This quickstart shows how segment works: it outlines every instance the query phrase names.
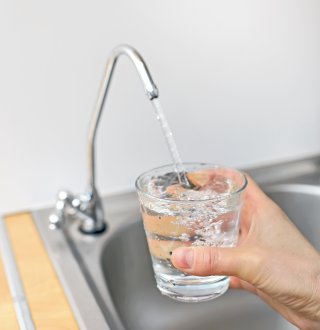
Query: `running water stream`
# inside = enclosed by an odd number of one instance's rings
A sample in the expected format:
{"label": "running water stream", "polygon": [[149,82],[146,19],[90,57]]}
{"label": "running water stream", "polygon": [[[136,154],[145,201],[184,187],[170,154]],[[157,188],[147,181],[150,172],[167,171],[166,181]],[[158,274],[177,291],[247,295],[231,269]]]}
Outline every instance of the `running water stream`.
{"label": "running water stream", "polygon": [[181,158],[177,149],[177,146],[173,137],[173,135],[166,118],[163,111],[162,107],[158,98],[154,98],[152,101],[157,117],[157,119],[160,123],[161,127],[163,133],[171,155],[173,162],[174,169],[178,176],[179,183],[186,187],[191,187],[186,176],[186,172],[182,163]]}

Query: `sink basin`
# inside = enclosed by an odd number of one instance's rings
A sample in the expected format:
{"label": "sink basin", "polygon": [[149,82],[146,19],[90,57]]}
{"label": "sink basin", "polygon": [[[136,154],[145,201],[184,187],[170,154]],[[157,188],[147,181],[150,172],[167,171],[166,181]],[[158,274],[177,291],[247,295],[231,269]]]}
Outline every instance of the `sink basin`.
{"label": "sink basin", "polygon": [[[135,192],[129,192],[125,194],[108,196],[103,201],[109,227],[107,231],[97,236],[89,236],[81,234],[78,229],[78,223],[70,221],[63,231],[50,232],[47,227],[47,219],[51,209],[34,212],[35,221],[43,238],[58,274],[65,288],[78,322],[83,329],[144,330],[182,329],[187,330],[201,329],[246,330],[250,329],[269,330],[287,330],[295,328],[254,295],[240,290],[230,290],[220,298],[209,302],[195,303],[181,303],[162,296],[156,287],[139,209],[138,201]],[[319,235],[320,229],[320,187],[306,184],[312,182],[310,178],[319,179],[320,167],[312,166],[299,166],[303,170],[300,176],[292,170],[293,176],[279,175],[275,181],[274,176],[269,174],[276,168],[248,171],[261,184],[270,197],[280,205],[306,237],[316,248],[320,249]],[[265,178],[261,173],[266,172]]]}
{"label": "sink basin", "polygon": [[283,185],[277,185],[269,187],[266,191],[269,196],[281,207],[298,228],[317,250],[320,250],[320,242],[319,238],[320,230],[320,186],[316,186],[295,184],[285,184]]}

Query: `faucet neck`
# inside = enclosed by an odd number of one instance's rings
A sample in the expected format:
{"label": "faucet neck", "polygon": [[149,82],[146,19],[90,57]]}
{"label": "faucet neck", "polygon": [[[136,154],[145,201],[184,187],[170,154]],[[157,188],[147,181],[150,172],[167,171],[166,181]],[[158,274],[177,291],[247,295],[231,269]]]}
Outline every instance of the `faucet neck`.
{"label": "faucet neck", "polygon": [[100,87],[96,103],[90,123],[88,137],[88,164],[89,186],[91,191],[96,192],[96,180],[95,157],[95,144],[96,134],[107,95],[114,71],[118,58],[122,55],[128,56],[136,68],[139,75],[144,86],[147,97],[151,100],[159,96],[158,90],[142,57],[134,48],[128,45],[121,45],[113,49],[107,62],[103,78]]}

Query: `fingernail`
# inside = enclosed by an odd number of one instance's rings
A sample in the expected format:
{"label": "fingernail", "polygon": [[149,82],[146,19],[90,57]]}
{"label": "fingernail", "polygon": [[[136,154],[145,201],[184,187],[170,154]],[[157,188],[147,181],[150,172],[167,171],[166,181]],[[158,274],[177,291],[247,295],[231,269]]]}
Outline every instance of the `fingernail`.
{"label": "fingernail", "polygon": [[187,269],[192,267],[193,263],[193,259],[194,255],[193,249],[189,248],[179,248],[175,250],[174,250],[172,256],[174,264],[178,267]]}

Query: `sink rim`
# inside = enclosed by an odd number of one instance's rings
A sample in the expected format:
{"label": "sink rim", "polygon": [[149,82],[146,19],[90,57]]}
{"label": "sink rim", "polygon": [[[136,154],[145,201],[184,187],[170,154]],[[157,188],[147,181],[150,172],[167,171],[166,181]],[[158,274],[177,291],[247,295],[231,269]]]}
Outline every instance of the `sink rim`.
{"label": "sink rim", "polygon": [[272,193],[280,191],[283,192],[295,193],[308,194],[306,195],[320,196],[320,186],[315,185],[303,184],[285,183],[283,184],[273,184],[269,186],[265,187],[264,192],[268,194],[268,193]]}

